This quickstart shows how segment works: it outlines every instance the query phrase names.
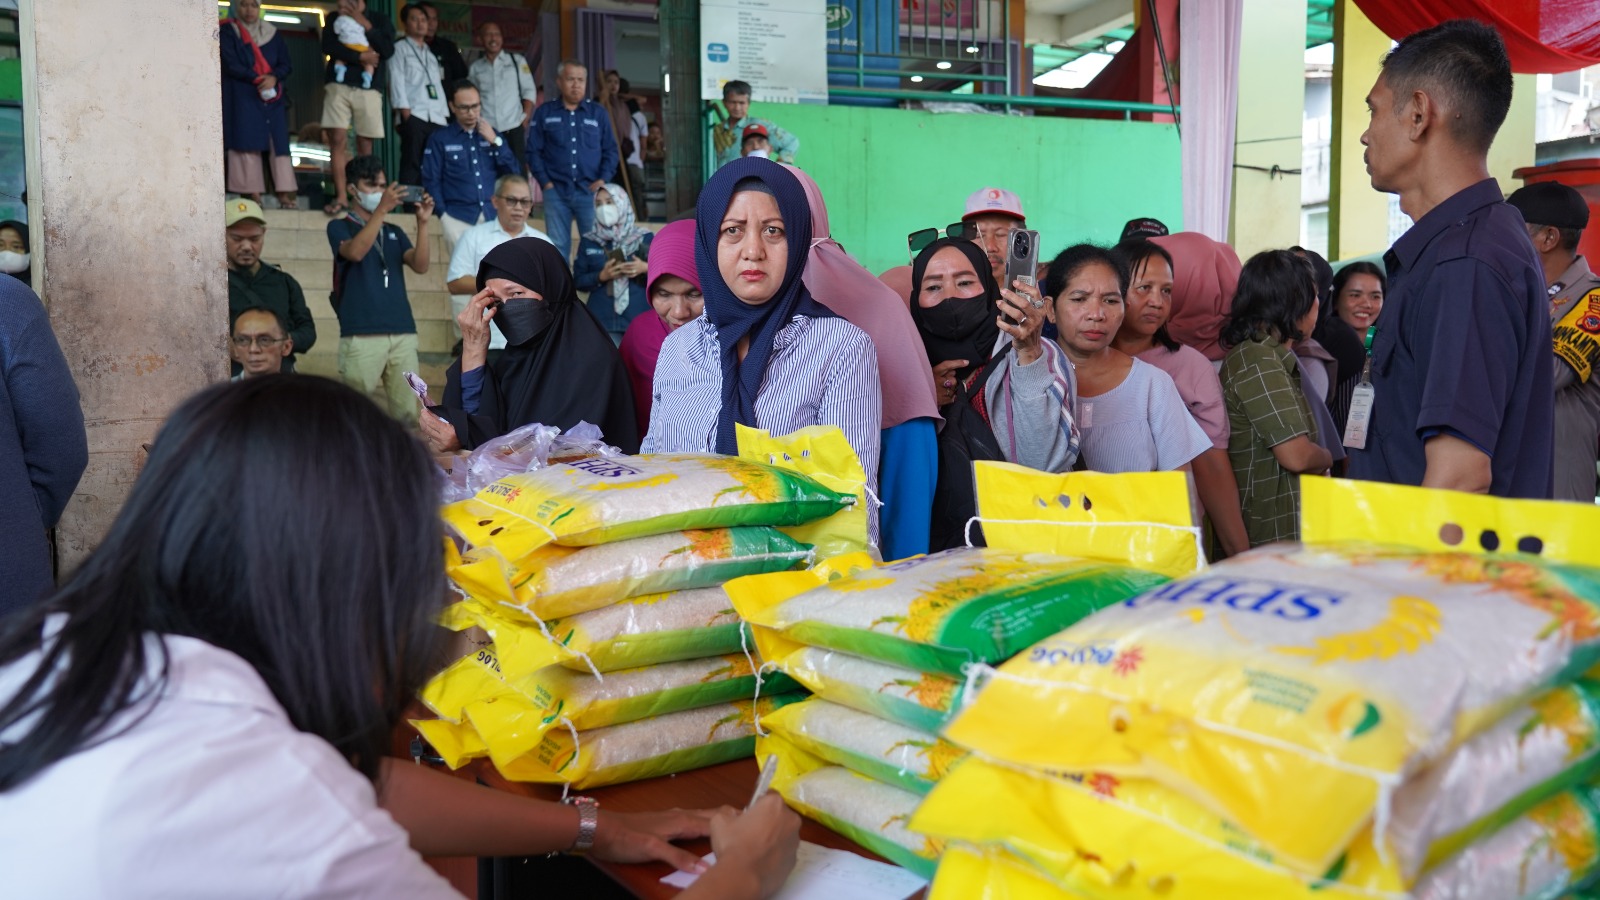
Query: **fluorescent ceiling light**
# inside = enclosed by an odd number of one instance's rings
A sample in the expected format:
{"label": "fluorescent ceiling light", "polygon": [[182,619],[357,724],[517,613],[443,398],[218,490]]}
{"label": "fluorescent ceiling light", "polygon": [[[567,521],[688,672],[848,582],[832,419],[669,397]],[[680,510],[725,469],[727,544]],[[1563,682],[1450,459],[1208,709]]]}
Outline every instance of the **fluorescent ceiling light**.
{"label": "fluorescent ceiling light", "polygon": [[297,25],[302,24],[298,16],[291,16],[272,14],[267,14],[262,17],[267,21],[280,24]]}
{"label": "fluorescent ceiling light", "polygon": [[980,48],[974,45],[970,45],[965,48],[967,53],[972,54],[976,54],[980,52]]}
{"label": "fluorescent ceiling light", "polygon": [[910,81],[914,83],[920,83],[925,79],[920,75],[914,75],[910,77]]}
{"label": "fluorescent ceiling light", "polygon": [[936,68],[943,70],[947,70],[952,68],[952,63],[948,61],[940,61],[936,63]]}

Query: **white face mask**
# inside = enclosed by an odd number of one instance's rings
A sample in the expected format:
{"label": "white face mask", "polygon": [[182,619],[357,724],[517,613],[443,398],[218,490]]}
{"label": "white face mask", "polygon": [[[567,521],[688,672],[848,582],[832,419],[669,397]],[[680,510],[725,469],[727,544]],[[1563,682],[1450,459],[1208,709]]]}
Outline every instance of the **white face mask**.
{"label": "white face mask", "polygon": [[608,227],[615,226],[618,222],[620,218],[620,209],[614,204],[607,204],[609,205],[597,206],[595,211],[596,219],[600,225]]}
{"label": "white face mask", "polygon": [[751,151],[748,155],[749,157],[766,159],[770,158],[768,149],[763,148],[759,148]]}
{"label": "white face mask", "polygon": [[0,273],[11,274],[19,273],[28,269],[30,264],[30,253],[18,253],[11,251],[0,251]]}
{"label": "white face mask", "polygon": [[384,196],[384,192],[380,191],[371,193],[358,192],[358,204],[365,210],[369,212],[374,212]]}

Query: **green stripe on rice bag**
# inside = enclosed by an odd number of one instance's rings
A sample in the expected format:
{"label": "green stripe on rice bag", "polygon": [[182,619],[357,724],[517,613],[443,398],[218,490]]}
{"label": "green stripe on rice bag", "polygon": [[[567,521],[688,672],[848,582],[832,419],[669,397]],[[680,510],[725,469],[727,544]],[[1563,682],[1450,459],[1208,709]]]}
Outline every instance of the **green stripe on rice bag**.
{"label": "green stripe on rice bag", "polygon": [[472,549],[462,553],[447,549],[446,572],[460,589],[486,605],[499,604],[499,615],[531,621],[558,618],[597,609],[629,597],[718,585],[734,577],[787,570],[810,561],[811,548],[770,527],[738,527],[678,531],[587,547],[543,546],[513,565],[492,548]]}
{"label": "green stripe on rice bag", "polygon": [[[757,679],[748,656],[740,654],[677,662],[610,673],[602,678],[555,666],[520,679],[504,680],[492,655],[482,648],[458,661],[426,685],[420,699],[442,719],[469,722],[482,738],[491,759],[502,765],[534,750],[549,731],[570,726],[581,731],[650,718],[684,710],[728,703],[757,696]],[[783,675],[768,677],[762,688],[778,694],[798,687]]]}
{"label": "green stripe on rice bag", "polygon": [[1497,900],[1547,900],[1593,877],[1600,863],[1600,798],[1595,787],[1587,786],[1555,795],[1497,832],[1468,847],[1425,875],[1411,895],[1417,900],[1457,900],[1461,898],[1493,898]]}
{"label": "green stripe on rice bag", "polygon": [[493,546],[507,559],[516,562],[548,543],[585,546],[675,531],[748,525],[794,525],[824,518],[854,502],[852,497],[827,489],[806,476],[753,461],[710,454],[598,457],[553,465],[545,469],[501,479],[469,499],[444,507],[444,519],[474,548]]}
{"label": "green stripe on rice bag", "polygon": [[1155,779],[1173,790],[1202,800],[1301,871],[1325,871],[1372,820],[1386,825],[1400,784],[1537,693],[1580,674],[1600,657],[1600,583],[1597,571],[1518,557],[1276,545],[1219,564],[1203,574],[1179,579],[1078,623],[982,676],[983,688],[943,733],[953,742],[1011,764],[1062,771],[1096,771]]}
{"label": "green stripe on rice bag", "polygon": [[801,692],[702,708],[579,733],[576,743],[567,729],[550,732],[533,752],[497,767],[508,780],[543,783],[563,783],[580,790],[682,772],[753,756],[757,718],[805,697]]}
{"label": "green stripe on rice bag", "polygon": [[606,672],[738,652],[746,645],[741,634],[743,626],[721,586],[637,596],[591,611],[545,622],[543,631],[537,625],[505,619],[497,611],[468,598],[446,609],[445,624],[457,631],[474,625],[483,628],[493,639],[503,674],[512,679],[558,664],[580,671]]}
{"label": "green stripe on rice bag", "polygon": [[764,727],[830,764],[842,766],[872,779],[919,794],[926,794],[948,770],[966,756],[966,752],[931,733],[892,722],[815,697],[779,710],[763,720]]}
{"label": "green stripe on rice bag", "polygon": [[1100,608],[1120,602],[1168,580],[1165,576],[1111,563],[986,548],[961,548],[881,566],[861,553],[832,559],[809,571],[746,577],[725,585],[735,607],[747,622],[773,629],[799,643],[830,648],[908,668],[960,677],[967,663],[1001,661]]}
{"label": "green stripe on rice bag", "polygon": [[906,828],[922,799],[921,795],[867,778],[840,766],[830,765],[780,736],[768,735],[758,741],[757,756],[762,765],[772,755],[779,759],[771,787],[795,810],[871,851],[926,878],[932,878],[943,843],[911,832]]}
{"label": "green stripe on rice bag", "polygon": [[787,639],[777,632],[760,626],[747,626],[765,664],[787,674],[818,696],[835,703],[884,719],[927,732],[938,732],[958,708],[965,682],[942,675],[902,668],[824,648],[806,646]]}

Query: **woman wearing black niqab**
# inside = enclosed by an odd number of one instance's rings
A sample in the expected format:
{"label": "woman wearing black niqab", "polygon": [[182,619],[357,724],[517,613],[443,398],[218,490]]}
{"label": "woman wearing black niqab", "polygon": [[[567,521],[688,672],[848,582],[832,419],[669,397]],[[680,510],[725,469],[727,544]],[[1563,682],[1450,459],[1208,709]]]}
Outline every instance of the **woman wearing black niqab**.
{"label": "woman wearing black niqab", "polygon": [[[483,259],[477,275],[478,292],[458,319],[463,335],[463,355],[449,368],[443,404],[422,417],[422,430],[434,452],[474,448],[491,439],[528,424],[537,423],[569,429],[584,420],[601,427],[606,441],[629,453],[638,452],[639,438],[628,379],[617,347],[575,293],[571,273],[556,247],[541,238],[525,237],[502,243]],[[495,361],[487,362],[490,317],[506,337],[507,347]]]}

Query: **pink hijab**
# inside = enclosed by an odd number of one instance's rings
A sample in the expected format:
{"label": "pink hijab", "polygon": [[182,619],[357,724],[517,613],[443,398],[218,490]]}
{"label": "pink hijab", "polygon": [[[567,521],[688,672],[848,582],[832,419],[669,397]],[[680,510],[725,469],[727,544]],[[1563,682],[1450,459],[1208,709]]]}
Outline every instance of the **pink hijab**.
{"label": "pink hijab", "polygon": [[887,429],[916,418],[930,418],[941,422],[932,374],[921,339],[904,300],[851,257],[830,235],[827,213],[820,188],[810,176],[793,166],[786,166],[804,187],[812,214],[812,238],[808,261],[801,277],[812,297],[870,335],[877,351],[882,397],[882,428]]}
{"label": "pink hijab", "polygon": [[[651,308],[637,315],[627,328],[620,346],[620,351],[633,391],[640,435],[647,433],[653,398],[653,378],[662,344],[670,332],[666,322]],[[687,219],[667,224],[658,231],[652,241],[648,257],[647,294],[659,278],[665,275],[675,275],[700,288],[695,258],[695,220]]]}
{"label": "pink hijab", "polygon": [[1199,233],[1182,232],[1151,239],[1168,251],[1174,262],[1173,312],[1166,327],[1172,338],[1199,351],[1213,362],[1222,360],[1226,354],[1220,343],[1220,332],[1229,313],[1240,275],[1241,263],[1233,248]]}

